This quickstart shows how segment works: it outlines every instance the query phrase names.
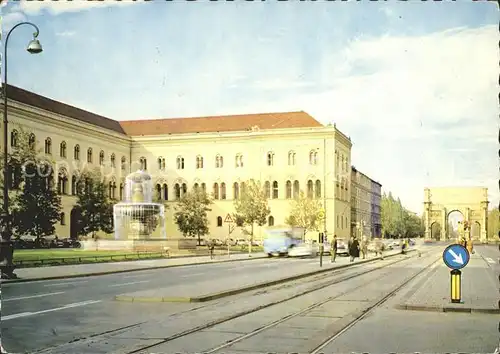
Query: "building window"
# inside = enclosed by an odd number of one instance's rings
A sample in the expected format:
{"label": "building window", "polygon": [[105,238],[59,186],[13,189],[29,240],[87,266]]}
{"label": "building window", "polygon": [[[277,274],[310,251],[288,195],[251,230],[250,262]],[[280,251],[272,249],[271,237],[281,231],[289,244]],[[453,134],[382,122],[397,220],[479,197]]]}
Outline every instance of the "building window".
{"label": "building window", "polygon": [[233,185],[233,198],[235,199],[239,199],[239,184],[236,182],[234,182]]}
{"label": "building window", "polygon": [[317,165],[317,161],[318,155],[317,151],[313,150],[311,150],[309,154],[309,161],[310,165]]}
{"label": "building window", "polygon": [[165,158],[161,157],[160,156],[157,160],[158,168],[158,170],[163,171],[165,171],[166,165]]}
{"label": "building window", "polygon": [[244,163],[243,162],[243,155],[241,154],[237,154],[235,157],[235,166],[236,168],[240,168],[243,167]]}
{"label": "building window", "polygon": [[345,156],[341,155],[341,160],[340,158],[341,163],[340,168],[342,172],[346,172],[344,170],[345,163],[344,162],[344,157]]}
{"label": "building window", "polygon": [[113,168],[117,167],[116,166],[116,159],[115,154],[112,154],[110,158],[111,166]]}
{"label": "building window", "polygon": [[278,183],[279,182],[275,181],[273,183],[273,199],[278,199],[279,195],[279,192]]}
{"label": "building window", "polygon": [[293,197],[294,199],[298,199],[300,194],[300,186],[299,181],[295,180],[293,186]]}
{"label": "building window", "polygon": [[140,160],[140,164],[142,172],[143,171],[147,170],[147,159],[145,157],[141,157]]}
{"label": "building window", "polygon": [[224,200],[226,199],[226,185],[223,181],[223,183],[221,183],[220,187],[220,191],[221,199]]}
{"label": "building window", "polygon": [[222,168],[223,166],[223,157],[221,155],[217,155],[215,160],[216,168]]}
{"label": "building window", "polygon": [[289,151],[288,156],[288,165],[290,166],[294,166],[296,162],[296,153],[293,151]]}
{"label": "building window", "polygon": [[315,185],[315,194],[316,198],[321,198],[322,191],[321,190],[321,182],[320,180],[316,180]]}
{"label": "building window", "polygon": [[292,197],[292,185],[291,181],[288,180],[286,183],[286,199],[291,199]]}
{"label": "building window", "polygon": [[65,214],[63,211],[60,215],[60,225],[64,225],[66,224],[65,221]]}
{"label": "building window", "polygon": [[187,185],[188,184],[184,183],[182,185],[182,197],[184,197],[187,193]]}
{"label": "building window", "polygon": [[206,184],[204,183],[202,183],[201,186],[203,193],[206,193]]}
{"label": "building window", "polygon": [[11,133],[11,147],[18,147],[18,134],[17,130],[13,130]]}
{"label": "building window", "polygon": [[92,148],[88,148],[87,153],[87,163],[92,163],[93,159],[93,155]]}
{"label": "building window", "polygon": [[61,195],[66,195],[67,193],[68,174],[66,170],[64,169],[60,169],[58,175],[58,193]]}
{"label": "building window", "polygon": [[119,196],[120,200],[123,200],[124,184],[122,183],[120,183],[119,190],[120,188],[119,192]]}
{"label": "building window", "polygon": [[180,156],[178,156],[176,160],[176,166],[178,170],[183,169],[184,169],[184,158]]}
{"label": "building window", "polygon": [[29,147],[31,150],[35,150],[36,146],[36,137],[33,133],[31,134],[30,134],[28,142]]}
{"label": "building window", "polygon": [[215,200],[219,199],[219,187],[218,183],[214,183],[213,188],[213,194]]}
{"label": "building window", "polygon": [[52,142],[50,137],[48,137],[47,139],[46,137],[45,144],[45,154],[51,154],[52,152]]}
{"label": "building window", "polygon": [[274,226],[274,218],[273,216],[269,216],[268,221],[268,226]]}
{"label": "building window", "polygon": [[271,189],[270,182],[268,181],[266,181],[264,186],[265,194],[266,198],[270,198],[271,196]]}
{"label": "building window", "polygon": [[160,184],[158,184],[160,183],[156,184],[156,198],[159,200],[163,199],[162,198],[162,193],[161,189],[162,189]]}
{"label": "building window", "polygon": [[274,153],[272,152],[268,152],[267,155],[267,165],[269,166],[273,166],[274,164]]}
{"label": "building window", "polygon": [[223,223],[222,217],[220,216],[218,216],[217,219],[217,227],[222,227]]}
{"label": "building window", "polygon": [[104,151],[101,150],[99,156],[99,163],[102,167],[104,164],[104,160],[105,156]]}
{"label": "building window", "polygon": [[71,191],[71,193],[74,197],[77,193],[77,189],[76,191],[77,184],[77,180],[76,176],[72,176]]}
{"label": "building window", "polygon": [[240,195],[244,195],[246,191],[246,186],[245,182],[241,182],[240,187]]}
{"label": "building window", "polygon": [[167,184],[163,184],[162,187],[163,196],[163,200],[168,201],[168,186]]}
{"label": "building window", "polygon": [[203,167],[203,157],[201,156],[197,156],[196,159],[196,168],[198,169],[202,169]]}
{"label": "building window", "polygon": [[312,180],[308,180],[307,185],[307,198],[312,199],[314,195],[313,186],[313,182]]}
{"label": "building window", "polygon": [[180,186],[177,182],[174,186],[174,191],[176,200],[179,200],[181,197],[181,191]]}
{"label": "building window", "polygon": [[66,158],[66,142],[64,141],[60,143],[60,157],[65,158]]}
{"label": "building window", "polygon": [[108,194],[110,199],[115,199],[116,195],[116,182],[113,180],[109,182],[109,190]]}
{"label": "building window", "polygon": [[77,145],[75,145],[74,150],[74,160],[79,161],[80,159],[80,147],[77,143]]}
{"label": "building window", "polygon": [[126,158],[123,156],[122,155],[121,162],[121,167],[122,171],[126,171]]}

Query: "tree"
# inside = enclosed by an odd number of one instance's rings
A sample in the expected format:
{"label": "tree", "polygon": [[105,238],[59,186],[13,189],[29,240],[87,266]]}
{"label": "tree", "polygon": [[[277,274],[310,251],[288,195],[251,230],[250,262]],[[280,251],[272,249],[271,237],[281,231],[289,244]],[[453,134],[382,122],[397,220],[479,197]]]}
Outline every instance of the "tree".
{"label": "tree", "polygon": [[37,242],[41,237],[53,235],[55,231],[55,224],[60,220],[61,210],[61,199],[53,185],[54,171],[50,162],[39,160],[32,163],[26,164],[23,169],[24,181],[21,192],[16,195],[13,199],[13,227],[18,235],[24,235],[28,234],[36,237]]}
{"label": "tree", "polygon": [[76,185],[77,202],[75,206],[77,235],[82,236],[92,234],[93,239],[96,232],[101,231],[108,233],[113,233],[113,205],[107,195],[107,188],[101,177],[100,171],[84,171],[80,175]]}
{"label": "tree", "polygon": [[399,198],[395,199],[390,191],[388,195],[384,193],[381,200],[381,211],[382,233],[383,237],[420,237],[424,231],[424,226],[421,218],[405,209],[402,204]]}
{"label": "tree", "polygon": [[208,207],[212,204],[212,199],[208,196],[206,192],[200,189],[194,188],[184,195],[177,204],[175,208],[174,220],[179,230],[186,237],[198,237],[198,245],[201,245],[201,237],[207,235],[209,232],[208,212],[212,210]]}
{"label": "tree", "polygon": [[488,240],[498,240],[500,236],[499,229],[500,231],[500,215],[499,208],[497,207],[489,211],[488,216]]}
{"label": "tree", "polygon": [[[242,225],[243,233],[250,237],[249,248],[249,253],[251,253],[254,234],[254,225],[262,226],[266,224],[267,218],[271,213],[265,191],[262,187],[261,183],[251,179],[246,183],[244,188],[241,189],[240,194],[240,198],[234,200],[235,213],[234,217],[237,222],[237,225]],[[250,230],[246,229],[250,226]]]}
{"label": "tree", "polygon": [[303,191],[300,191],[299,198],[291,202],[291,209],[290,214],[287,218],[285,222],[289,225],[293,227],[299,227],[304,228],[304,233],[307,233],[309,231],[318,231],[320,226],[321,219],[320,214],[322,207],[320,202],[318,199],[314,199],[307,197]]}

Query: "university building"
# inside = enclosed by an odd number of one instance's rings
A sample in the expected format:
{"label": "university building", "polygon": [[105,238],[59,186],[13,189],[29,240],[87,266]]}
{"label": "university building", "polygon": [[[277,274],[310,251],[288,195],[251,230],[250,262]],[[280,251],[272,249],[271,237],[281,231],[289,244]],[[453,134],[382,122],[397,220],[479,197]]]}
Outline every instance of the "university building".
{"label": "university building", "polygon": [[351,184],[352,188],[351,197],[351,231],[353,235],[372,237],[381,237],[381,189],[382,185],[379,182],[375,181],[352,166],[351,169]]}
{"label": "university building", "polygon": [[[119,202],[123,197],[124,177],[132,171],[143,169],[152,175],[158,198],[167,205],[167,237],[181,237],[173,220],[175,202],[193,187],[198,186],[212,194],[214,201],[209,214],[210,238],[225,239],[228,235],[228,226],[224,221],[227,214],[234,212],[233,201],[239,197],[243,184],[251,178],[261,182],[268,197],[271,214],[268,219],[268,226],[284,226],[294,198],[302,191],[311,197],[320,200],[324,210],[325,218],[323,227],[329,236],[335,233],[340,237],[350,237],[352,221],[351,202],[351,185],[353,180],[351,176],[351,140],[334,125],[324,126],[305,112],[270,113],[226,116],[128,121],[118,121],[59,102],[10,85],[8,89],[9,150],[16,146],[16,135],[21,129],[31,134],[31,140],[43,154],[51,157],[55,164],[55,182],[62,197],[63,213],[55,231],[60,238],[75,236],[73,208],[76,202],[75,187],[78,174],[85,169],[100,168],[105,178],[110,198]],[[243,238],[240,228],[236,228],[231,238]],[[262,228],[255,228],[256,239],[263,235]],[[317,239],[317,232],[307,235]]]}

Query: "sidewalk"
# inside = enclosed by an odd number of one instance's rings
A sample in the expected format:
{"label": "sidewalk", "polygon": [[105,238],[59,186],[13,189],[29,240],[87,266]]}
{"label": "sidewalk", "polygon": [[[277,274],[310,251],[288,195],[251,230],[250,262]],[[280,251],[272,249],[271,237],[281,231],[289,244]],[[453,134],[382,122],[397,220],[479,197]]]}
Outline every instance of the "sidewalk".
{"label": "sidewalk", "polygon": [[72,278],[101,275],[126,272],[191,265],[237,261],[248,261],[268,257],[263,252],[258,253],[252,253],[252,257],[249,257],[248,253],[243,253],[231,254],[228,258],[228,254],[215,254],[215,258],[212,261],[209,256],[179,257],[178,258],[158,259],[131,261],[70,265],[30,268],[24,268],[16,269],[15,272],[20,279],[8,280],[2,280],[1,283],[13,283],[40,280],[47,280],[65,278]]}
{"label": "sidewalk", "polygon": [[[256,279],[255,274],[234,278],[231,284],[214,281],[211,279],[204,282],[193,284],[188,283],[180,286],[160,288],[134,292],[129,293],[116,296],[115,301],[132,302],[204,302],[261,288],[295,280],[309,276],[326,272],[333,270],[375,261],[380,258],[372,256],[364,260],[358,259],[353,263],[349,262],[349,257],[337,257],[337,263],[330,263],[329,257],[324,256],[322,269],[319,266],[319,259],[315,258],[306,263],[297,259],[297,265],[290,263],[285,264],[286,268],[280,267],[276,267],[261,271]],[[390,251],[385,254],[386,258],[400,254],[400,251]]]}
{"label": "sidewalk", "polygon": [[442,261],[433,269],[429,273],[424,279],[416,284],[409,292],[398,308],[410,310],[450,312],[469,312],[499,314],[500,312],[498,300],[498,287],[494,277],[495,274],[479,254],[472,254],[469,263],[462,271],[461,282],[462,280],[462,303],[456,304],[451,302],[450,298],[451,294],[450,283],[450,269],[446,267]]}

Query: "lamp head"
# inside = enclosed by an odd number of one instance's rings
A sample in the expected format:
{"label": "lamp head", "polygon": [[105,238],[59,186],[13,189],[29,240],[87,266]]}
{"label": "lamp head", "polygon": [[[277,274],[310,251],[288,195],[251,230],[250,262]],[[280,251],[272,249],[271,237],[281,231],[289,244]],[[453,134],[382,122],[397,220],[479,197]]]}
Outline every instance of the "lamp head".
{"label": "lamp head", "polygon": [[37,54],[42,52],[43,50],[41,45],[38,39],[34,38],[34,39],[30,41],[27,47],[27,51],[32,54]]}

